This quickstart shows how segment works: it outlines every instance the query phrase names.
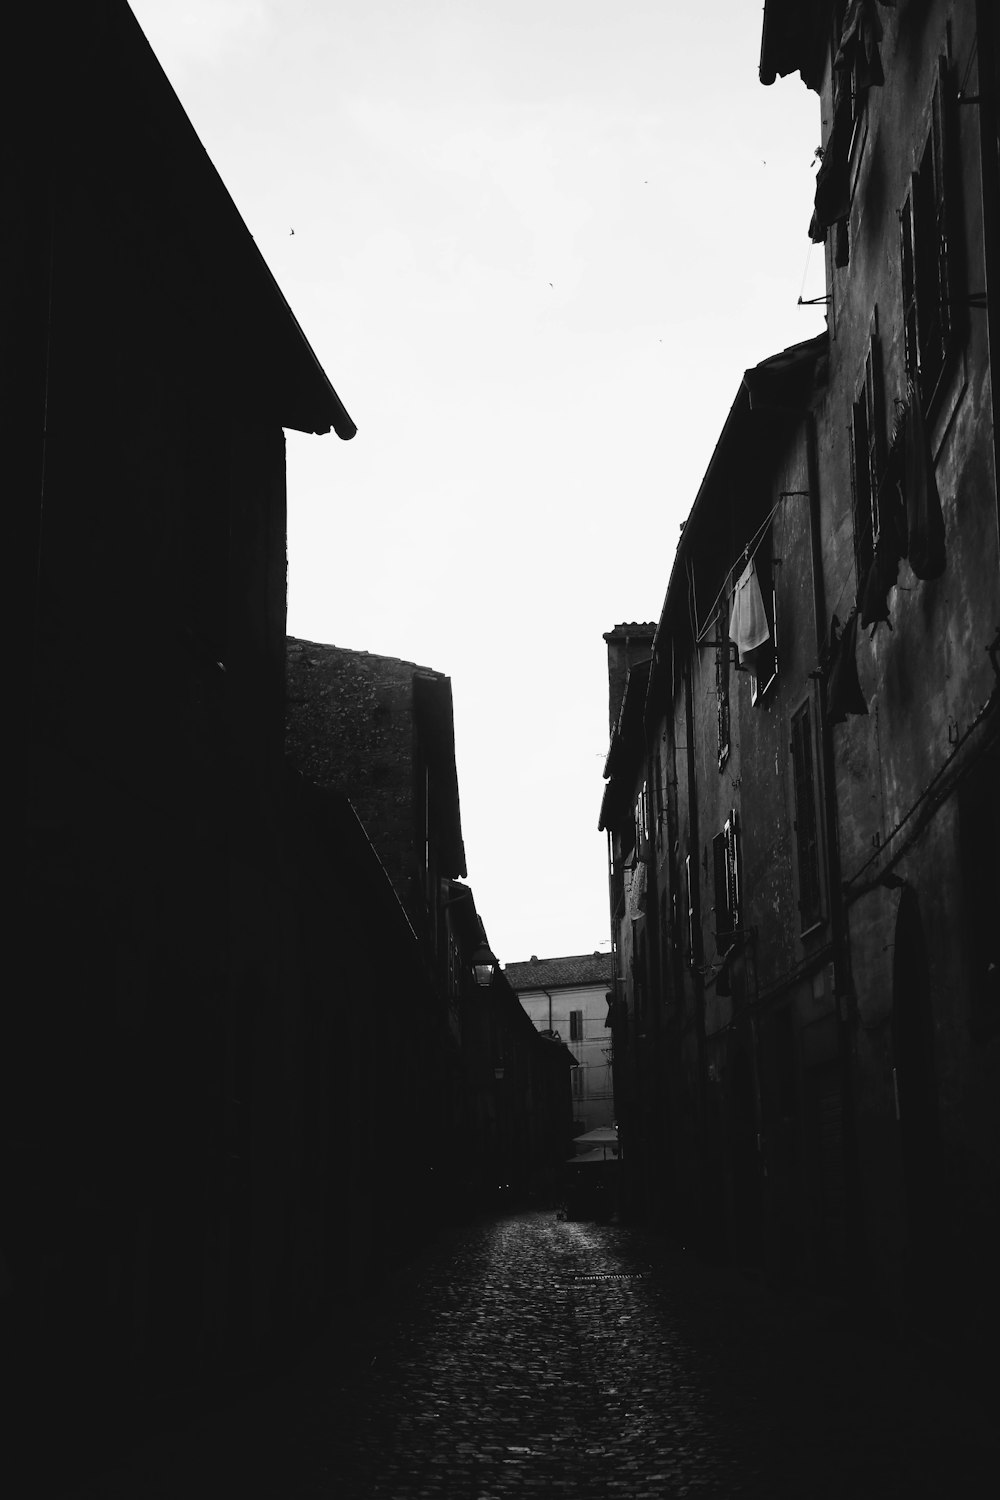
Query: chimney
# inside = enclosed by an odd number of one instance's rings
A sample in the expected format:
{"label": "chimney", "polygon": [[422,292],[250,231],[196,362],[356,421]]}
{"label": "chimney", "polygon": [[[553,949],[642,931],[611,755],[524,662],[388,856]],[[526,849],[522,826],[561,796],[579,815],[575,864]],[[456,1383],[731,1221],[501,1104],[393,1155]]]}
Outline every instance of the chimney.
{"label": "chimney", "polygon": [[625,690],[628,673],[633,666],[651,659],[652,643],[656,629],[655,623],[632,623],[620,623],[602,637],[608,644],[609,708],[609,738],[617,723]]}

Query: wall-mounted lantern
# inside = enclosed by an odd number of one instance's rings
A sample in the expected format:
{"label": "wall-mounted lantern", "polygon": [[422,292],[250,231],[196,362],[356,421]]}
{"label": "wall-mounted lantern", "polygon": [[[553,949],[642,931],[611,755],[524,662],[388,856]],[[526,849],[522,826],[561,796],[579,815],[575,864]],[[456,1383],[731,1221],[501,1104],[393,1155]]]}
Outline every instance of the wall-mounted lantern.
{"label": "wall-mounted lantern", "polygon": [[471,965],[476,984],[483,989],[488,989],[491,985],[498,961],[484,938],[477,946],[471,956]]}

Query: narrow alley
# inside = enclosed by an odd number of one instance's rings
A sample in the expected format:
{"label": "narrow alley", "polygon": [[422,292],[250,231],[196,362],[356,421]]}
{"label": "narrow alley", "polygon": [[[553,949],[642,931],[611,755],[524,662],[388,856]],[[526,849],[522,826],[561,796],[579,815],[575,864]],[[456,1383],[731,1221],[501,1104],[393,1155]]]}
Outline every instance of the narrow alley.
{"label": "narrow alley", "polygon": [[630,1227],[564,1221],[550,1211],[530,1211],[451,1231],[396,1279],[351,1344],[322,1345],[291,1375],[184,1430],[149,1444],[99,1479],[62,1491],[67,1500],[191,1500],[210,1496],[383,1497],[387,1500],[483,1500],[563,1494],[576,1497],[752,1496],[756,1497],[974,1496],[987,1493],[1000,1455],[987,1392],[971,1396],[939,1361],[910,1356],[851,1331],[838,1304],[772,1292],[739,1271],[707,1268],[689,1253]]}

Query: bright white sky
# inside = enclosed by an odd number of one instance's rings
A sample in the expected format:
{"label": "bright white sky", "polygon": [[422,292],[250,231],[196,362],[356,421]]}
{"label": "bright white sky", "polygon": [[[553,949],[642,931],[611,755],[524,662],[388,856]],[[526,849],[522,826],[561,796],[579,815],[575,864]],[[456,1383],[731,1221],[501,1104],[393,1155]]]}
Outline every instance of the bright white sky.
{"label": "bright white sky", "polygon": [[451,675],[468,878],[501,962],[608,947],[605,837],[596,832],[609,727],[605,632],[621,621],[658,619],[678,536],[746,367],[821,330],[821,309],[796,302],[823,293],[822,252],[807,241],[820,107],[796,77],[763,89],[757,78],[762,12],[759,0],[361,0],[131,0],[136,16],[359,433],[352,441],[288,433],[289,633],[415,661]]}

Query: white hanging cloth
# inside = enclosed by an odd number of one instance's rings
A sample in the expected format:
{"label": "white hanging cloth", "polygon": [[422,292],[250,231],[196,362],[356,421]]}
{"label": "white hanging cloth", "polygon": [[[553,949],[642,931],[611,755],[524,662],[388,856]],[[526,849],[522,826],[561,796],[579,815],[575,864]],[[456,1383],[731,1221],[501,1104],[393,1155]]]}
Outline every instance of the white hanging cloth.
{"label": "white hanging cloth", "polygon": [[746,662],[747,657],[770,639],[770,628],[754,564],[750,560],[739,579],[735,588],[729,627],[729,637],[736,644],[741,665]]}

